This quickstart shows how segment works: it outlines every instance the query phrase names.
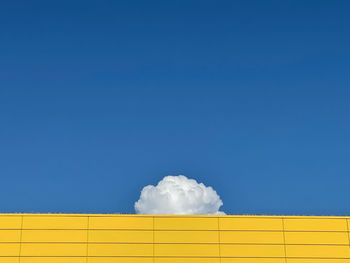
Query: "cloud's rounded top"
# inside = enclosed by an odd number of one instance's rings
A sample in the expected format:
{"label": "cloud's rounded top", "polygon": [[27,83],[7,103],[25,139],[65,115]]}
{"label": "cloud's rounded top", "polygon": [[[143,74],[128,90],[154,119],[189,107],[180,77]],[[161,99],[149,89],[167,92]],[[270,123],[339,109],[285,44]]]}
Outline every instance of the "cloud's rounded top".
{"label": "cloud's rounded top", "polygon": [[198,183],[196,180],[190,179],[182,175],[177,176],[166,176],[155,186],[151,185],[145,186],[142,190],[139,200],[135,204],[136,213],[141,214],[189,214],[197,215],[204,214],[226,214],[218,209],[223,205],[223,203],[219,196],[213,188],[205,186],[203,183]]}

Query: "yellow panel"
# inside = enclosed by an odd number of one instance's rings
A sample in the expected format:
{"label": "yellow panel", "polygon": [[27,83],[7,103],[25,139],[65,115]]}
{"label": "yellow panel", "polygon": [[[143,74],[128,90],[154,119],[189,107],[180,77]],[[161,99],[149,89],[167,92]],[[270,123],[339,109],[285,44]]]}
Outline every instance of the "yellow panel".
{"label": "yellow panel", "polygon": [[22,233],[22,242],[86,242],[87,240],[87,230],[23,230]]}
{"label": "yellow panel", "polygon": [[350,263],[350,259],[319,259],[321,258],[315,259],[292,259],[288,258],[287,261],[287,263]]}
{"label": "yellow panel", "polygon": [[222,258],[221,261],[221,263],[286,263],[284,258]]}
{"label": "yellow panel", "polygon": [[153,218],[151,217],[126,216],[116,217],[118,216],[116,216],[114,217],[90,217],[89,222],[90,229],[133,229],[152,230],[153,228]]}
{"label": "yellow panel", "polygon": [[88,259],[88,263],[153,263],[153,258],[149,257],[148,258],[146,257],[89,257]]}
{"label": "yellow panel", "polygon": [[144,231],[136,231],[130,230],[132,231],[124,230],[89,230],[89,242],[115,242],[136,243],[152,243],[153,241],[153,231],[146,230]]}
{"label": "yellow panel", "polygon": [[307,257],[314,258],[312,257],[331,258],[350,258],[350,247],[348,246],[341,246],[337,245],[337,246],[315,245],[287,245],[286,247],[287,257]]}
{"label": "yellow panel", "polygon": [[0,263],[18,263],[19,261],[19,257],[0,257]]}
{"label": "yellow panel", "polygon": [[220,263],[220,259],[218,258],[199,258],[193,257],[195,258],[155,258],[155,259],[154,263]]}
{"label": "yellow panel", "polygon": [[234,245],[222,244],[221,247],[221,256],[224,257],[283,257],[285,256],[284,251],[284,246],[282,245]]}
{"label": "yellow panel", "polygon": [[283,226],[282,219],[278,218],[252,218],[248,217],[240,218],[221,217],[220,219],[219,217],[220,226],[220,230],[272,230],[283,231]]}
{"label": "yellow panel", "polygon": [[20,242],[21,230],[0,230],[0,242]]}
{"label": "yellow panel", "polygon": [[86,257],[21,257],[21,259],[20,263],[86,263]]}
{"label": "yellow panel", "polygon": [[321,218],[317,219],[313,218],[312,219],[298,218],[288,218],[284,220],[285,231],[347,231],[347,224],[346,219],[327,219]]}
{"label": "yellow panel", "polygon": [[218,243],[219,241],[218,231],[155,231],[155,243]]}
{"label": "yellow panel", "polygon": [[0,216],[0,229],[21,229],[22,217],[20,216]]}
{"label": "yellow panel", "polygon": [[23,221],[23,229],[87,229],[88,219],[87,217],[77,217],[55,216],[24,216]]}
{"label": "yellow panel", "polygon": [[86,244],[62,243],[22,243],[21,250],[21,256],[53,256],[51,257],[58,256],[86,256],[87,249],[87,245]]}
{"label": "yellow panel", "polygon": [[349,245],[349,240],[348,233],[346,232],[285,232],[285,239],[287,244],[340,244]]}
{"label": "yellow panel", "polygon": [[207,217],[209,218],[185,217],[155,217],[155,223],[154,221],[155,229],[160,230],[218,230],[218,219],[214,217],[213,218]]}
{"label": "yellow panel", "polygon": [[169,256],[190,257],[218,257],[219,255],[219,245],[215,244],[161,244],[155,244],[155,256],[161,257],[164,256]]}
{"label": "yellow panel", "polygon": [[284,244],[283,232],[261,231],[220,231],[220,242],[223,243],[246,243],[267,244],[267,243],[274,244]]}
{"label": "yellow panel", "polygon": [[20,248],[20,244],[18,243],[0,243],[0,256],[19,256]]}
{"label": "yellow panel", "polygon": [[152,256],[153,254],[153,244],[89,244],[88,249],[88,255],[91,256]]}
{"label": "yellow panel", "polygon": [[[0,215],[0,263],[143,263],[350,263],[350,249],[346,218],[306,217],[286,217],[284,221],[286,246],[288,260],[284,260],[283,226],[281,217],[245,217],[225,216],[221,217],[191,216],[154,216],[121,216],[83,215],[79,216],[69,215],[33,215],[23,215],[13,215]],[[22,256],[20,261],[18,257],[20,252]],[[218,222],[220,231],[220,237],[218,231]],[[20,230],[22,223],[24,230]],[[153,232],[153,225],[157,230]],[[21,237],[23,244],[19,244]],[[85,258],[89,252],[89,259]],[[88,237],[90,243],[86,244]],[[218,244],[221,240],[220,250]]]}

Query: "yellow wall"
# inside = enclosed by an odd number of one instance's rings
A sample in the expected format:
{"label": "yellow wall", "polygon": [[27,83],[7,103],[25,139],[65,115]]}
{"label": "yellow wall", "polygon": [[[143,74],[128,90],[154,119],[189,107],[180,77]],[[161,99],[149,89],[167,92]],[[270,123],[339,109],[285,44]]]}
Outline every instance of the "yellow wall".
{"label": "yellow wall", "polygon": [[346,263],[350,263],[349,219],[345,217],[302,217],[246,216],[156,216],[122,215],[26,214],[0,214],[0,263],[153,263]]}

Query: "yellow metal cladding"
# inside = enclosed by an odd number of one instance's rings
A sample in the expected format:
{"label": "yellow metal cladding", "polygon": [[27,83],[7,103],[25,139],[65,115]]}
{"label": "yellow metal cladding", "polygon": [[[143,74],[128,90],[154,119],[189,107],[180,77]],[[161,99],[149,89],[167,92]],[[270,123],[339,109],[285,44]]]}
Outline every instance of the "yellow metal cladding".
{"label": "yellow metal cladding", "polygon": [[349,217],[250,216],[173,216],[74,214],[0,214],[0,263],[350,263],[350,248]]}

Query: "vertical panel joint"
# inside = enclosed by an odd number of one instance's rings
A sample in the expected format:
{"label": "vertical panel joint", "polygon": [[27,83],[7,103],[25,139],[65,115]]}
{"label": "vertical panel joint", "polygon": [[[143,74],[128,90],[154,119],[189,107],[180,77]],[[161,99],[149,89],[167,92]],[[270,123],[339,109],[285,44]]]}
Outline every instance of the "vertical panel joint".
{"label": "vertical panel joint", "polygon": [[153,263],[155,262],[155,216],[152,216],[152,236],[153,240],[152,251],[153,254],[151,255],[153,255],[152,259]]}
{"label": "vertical panel joint", "polygon": [[89,239],[90,223],[90,216],[87,216],[87,226],[86,230],[87,228],[86,232],[87,230],[86,237],[86,263],[88,263],[89,259]]}
{"label": "vertical panel joint", "polygon": [[285,221],[283,216],[282,218],[282,227],[283,235],[283,239],[284,253],[285,263],[287,263],[287,259],[286,246],[285,230]]}
{"label": "vertical panel joint", "polygon": [[221,245],[220,230],[220,218],[218,215],[217,219],[218,229],[217,227],[218,235],[218,245],[219,247],[218,246],[219,252],[219,262],[221,263]]}
{"label": "vertical panel joint", "polygon": [[350,239],[349,226],[349,222],[347,218],[344,220],[346,220],[347,230],[348,240],[349,246],[350,248]]}
{"label": "vertical panel joint", "polygon": [[22,240],[23,224],[23,216],[24,218],[23,214],[21,217],[21,221],[20,234],[20,238],[19,243],[20,241],[19,246],[19,253],[18,262],[20,263],[21,261],[21,254],[22,244]]}

